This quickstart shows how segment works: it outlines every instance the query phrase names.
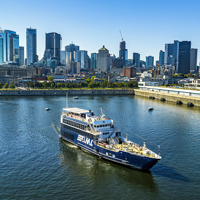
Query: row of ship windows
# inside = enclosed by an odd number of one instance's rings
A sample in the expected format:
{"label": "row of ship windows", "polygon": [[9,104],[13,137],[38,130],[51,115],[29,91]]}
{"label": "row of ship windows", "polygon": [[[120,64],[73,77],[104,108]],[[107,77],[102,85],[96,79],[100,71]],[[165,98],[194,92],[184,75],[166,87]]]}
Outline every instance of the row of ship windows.
{"label": "row of ship windows", "polygon": [[81,130],[74,127],[69,126],[64,124],[62,124],[61,127],[66,129],[77,133],[81,135],[85,136],[89,138],[94,139],[94,136],[91,134],[87,132]]}
{"label": "row of ship windows", "polygon": [[86,130],[86,126],[75,122],[69,120],[63,119],[63,121],[65,124],[69,124],[70,125],[78,128],[84,130]]}
{"label": "row of ship windows", "polygon": [[95,128],[104,127],[111,126],[111,124],[105,124],[101,125],[94,125]]}
{"label": "row of ship windows", "polygon": [[74,141],[74,135],[70,133],[66,132],[62,130],[61,131],[61,135],[73,141]]}

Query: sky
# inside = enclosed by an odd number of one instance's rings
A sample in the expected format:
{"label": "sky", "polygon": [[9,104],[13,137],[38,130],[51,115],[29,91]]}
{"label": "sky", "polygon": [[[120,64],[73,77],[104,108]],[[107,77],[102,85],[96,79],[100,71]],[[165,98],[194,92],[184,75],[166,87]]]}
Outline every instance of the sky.
{"label": "sky", "polygon": [[[173,43],[174,40],[185,41],[191,41],[193,48],[200,49],[200,15],[199,11],[200,5],[200,0],[122,0],[55,0],[36,0],[32,1],[24,0],[13,0],[5,1],[1,0],[0,5],[0,28],[16,31],[20,38],[20,46],[26,47],[26,28],[37,28],[37,52],[40,60],[43,56],[45,47],[45,33],[54,32],[61,34],[62,38],[62,51],[65,47],[73,42],[76,45],[80,46],[80,50],[87,50],[89,55],[96,52],[104,45],[109,50],[110,54],[115,54],[117,58],[119,55],[119,43],[121,40],[120,29],[128,51],[128,58],[132,59],[134,51],[141,54],[141,60],[145,60],[148,55],[154,56],[154,61],[159,60],[159,51],[164,49],[166,43]],[[198,50],[198,64],[200,53]]]}

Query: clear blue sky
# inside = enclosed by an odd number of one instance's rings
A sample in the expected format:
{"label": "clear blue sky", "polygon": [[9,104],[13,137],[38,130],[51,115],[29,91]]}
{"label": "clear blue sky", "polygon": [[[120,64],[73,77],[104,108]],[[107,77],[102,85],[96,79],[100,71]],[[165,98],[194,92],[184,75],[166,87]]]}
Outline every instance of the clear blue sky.
{"label": "clear blue sky", "polygon": [[[0,6],[0,26],[3,30],[7,29],[15,31],[20,35],[20,46],[26,47],[26,28],[32,27],[37,29],[37,51],[40,60],[42,58],[45,46],[45,33],[52,32],[56,32],[62,34],[62,49],[73,41],[74,44],[79,45],[81,50],[87,50],[89,54],[96,52],[104,45],[111,53],[119,57],[119,43],[121,39],[119,31],[120,29],[127,46],[129,59],[132,59],[133,52],[137,52],[141,54],[141,59],[145,61],[145,57],[151,55],[158,59],[159,50],[164,50],[165,43],[173,43],[174,39],[179,41],[188,40],[192,42],[192,48],[200,48],[200,0],[192,0],[188,1],[178,0],[101,0],[36,0],[32,1],[22,0],[10,0],[8,1],[1,1]],[[198,51],[198,61],[200,53]]]}

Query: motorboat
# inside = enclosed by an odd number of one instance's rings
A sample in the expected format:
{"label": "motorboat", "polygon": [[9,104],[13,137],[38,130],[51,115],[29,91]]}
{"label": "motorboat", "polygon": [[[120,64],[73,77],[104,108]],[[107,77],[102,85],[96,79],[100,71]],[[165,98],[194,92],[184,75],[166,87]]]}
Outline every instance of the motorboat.
{"label": "motorboat", "polygon": [[148,111],[151,111],[155,108],[151,107],[150,107],[149,106]]}

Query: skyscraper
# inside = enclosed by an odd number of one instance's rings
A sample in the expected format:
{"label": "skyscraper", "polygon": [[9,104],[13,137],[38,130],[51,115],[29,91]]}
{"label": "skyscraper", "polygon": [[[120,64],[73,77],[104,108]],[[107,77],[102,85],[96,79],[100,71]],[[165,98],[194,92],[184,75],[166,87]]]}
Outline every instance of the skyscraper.
{"label": "skyscraper", "polygon": [[196,71],[197,69],[197,51],[199,50],[192,48],[190,54],[190,70],[192,70]]}
{"label": "skyscraper", "polygon": [[65,51],[60,51],[60,62],[62,65],[66,65],[66,55]]}
{"label": "skyscraper", "polygon": [[175,72],[178,72],[179,58],[179,41],[175,40],[174,43],[174,54],[173,55],[174,61],[173,65],[175,65]]}
{"label": "skyscraper", "polygon": [[62,38],[60,34],[53,32],[51,33],[46,33],[46,42],[45,46],[46,46],[45,52],[48,49],[50,53],[50,57],[46,57],[47,54],[45,54],[44,59],[46,60],[51,57],[57,57],[58,62],[60,62],[60,54],[61,44]]}
{"label": "skyscraper", "polygon": [[20,67],[22,65],[24,65],[24,47],[20,46],[19,49],[19,63]]}
{"label": "skyscraper", "polygon": [[191,46],[191,42],[189,41],[182,41],[184,42],[179,42],[179,59],[178,64],[179,62],[178,67],[178,73],[182,73],[186,74],[190,72],[190,58]]}
{"label": "skyscraper", "polygon": [[146,67],[150,67],[154,66],[154,57],[152,56],[147,56],[146,59]]}
{"label": "skyscraper", "polygon": [[164,65],[164,55],[166,53],[161,50],[160,51],[159,54],[159,65]]}
{"label": "skyscraper", "polygon": [[66,46],[65,45],[66,59],[66,65],[69,66],[70,66],[70,63],[75,61],[75,52],[79,50],[79,46],[74,45],[76,44],[71,44]]}
{"label": "skyscraper", "polygon": [[3,43],[3,39],[0,34],[0,63],[1,65],[4,61],[4,50],[3,47],[4,49]]}
{"label": "skyscraper", "polygon": [[100,71],[105,72],[109,71],[110,67],[110,55],[108,49],[107,50],[103,44],[103,46],[100,50],[99,48],[99,52],[97,54],[97,69],[102,70]]}
{"label": "skyscraper", "polygon": [[96,69],[97,55],[96,53],[91,53],[91,68],[95,70]]}
{"label": "skyscraper", "polygon": [[164,60],[164,64],[167,65],[172,65],[173,64],[174,50],[174,44],[165,44],[165,52],[164,57],[165,55]]}
{"label": "skyscraper", "polygon": [[87,69],[88,68],[87,64],[88,54],[87,56],[87,51],[83,50],[79,50],[75,52],[75,62],[80,62],[80,68],[83,69]]}
{"label": "skyscraper", "polygon": [[27,65],[33,64],[33,63],[37,62],[37,33],[36,29],[28,28],[26,30],[26,49],[27,55],[26,53],[27,59]]}
{"label": "skyscraper", "polygon": [[138,53],[133,53],[133,65],[137,67],[141,66],[140,65],[140,54]]}
{"label": "skyscraper", "polygon": [[4,31],[1,30],[0,34],[0,38],[2,38],[3,48],[3,57],[1,58],[3,62],[7,62],[12,61],[17,63],[18,65],[19,63],[19,35],[16,34],[16,32],[8,30],[4,30]]}
{"label": "skyscraper", "polygon": [[126,65],[128,61],[128,50],[126,48],[126,42],[122,40],[122,42],[120,42],[120,43],[119,58],[123,60],[123,65]]}

